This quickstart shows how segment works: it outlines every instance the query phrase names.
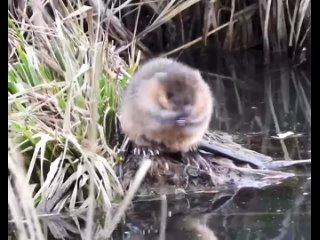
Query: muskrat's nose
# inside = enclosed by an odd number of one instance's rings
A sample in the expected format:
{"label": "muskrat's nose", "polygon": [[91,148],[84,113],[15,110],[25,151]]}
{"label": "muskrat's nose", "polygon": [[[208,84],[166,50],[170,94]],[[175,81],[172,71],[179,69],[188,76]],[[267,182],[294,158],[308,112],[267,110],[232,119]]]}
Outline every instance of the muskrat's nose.
{"label": "muskrat's nose", "polygon": [[182,111],[181,112],[178,116],[176,120],[177,125],[181,127],[186,126],[192,110],[192,106],[191,105],[188,105],[184,106]]}

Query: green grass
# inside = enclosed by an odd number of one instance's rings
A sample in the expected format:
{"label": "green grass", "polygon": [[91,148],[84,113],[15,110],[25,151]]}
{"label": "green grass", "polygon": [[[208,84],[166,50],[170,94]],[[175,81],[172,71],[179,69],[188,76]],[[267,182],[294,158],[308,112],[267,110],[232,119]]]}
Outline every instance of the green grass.
{"label": "green grass", "polygon": [[[19,239],[43,239],[43,233],[37,214],[71,212],[85,210],[87,214],[87,226],[83,238],[90,239],[93,233],[93,216],[95,208],[103,208],[108,217],[114,204],[121,204],[121,200],[124,195],[124,190],[114,170],[115,165],[123,161],[118,154],[118,146],[111,147],[112,134],[117,118],[116,114],[122,90],[139,62],[139,54],[128,59],[129,65],[115,53],[113,43],[107,41],[108,34],[99,27],[99,20],[93,19],[91,7],[79,5],[75,11],[70,5],[64,18],[56,12],[53,19],[45,20],[45,12],[41,13],[38,25],[26,17],[18,19],[8,16],[9,32],[9,46],[8,79],[8,107],[9,150],[8,155],[9,174],[8,181],[9,192],[8,200],[10,213]],[[126,202],[130,202],[134,194],[133,188],[128,190]],[[88,22],[88,32],[84,32],[83,22]],[[110,226],[105,224],[106,231],[111,234]],[[112,222],[111,218],[106,218],[107,223]],[[122,215],[125,210],[121,210],[118,214]]]}

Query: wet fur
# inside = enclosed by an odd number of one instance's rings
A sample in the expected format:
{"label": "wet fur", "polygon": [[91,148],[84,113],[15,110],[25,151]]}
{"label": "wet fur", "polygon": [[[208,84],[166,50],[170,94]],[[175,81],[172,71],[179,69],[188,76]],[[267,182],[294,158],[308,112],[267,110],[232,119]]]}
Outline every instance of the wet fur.
{"label": "wet fur", "polygon": [[202,138],[209,125],[213,107],[213,99],[209,88],[200,75],[199,71],[171,59],[161,58],[156,58],[146,63],[133,75],[127,88],[124,94],[120,111],[120,119],[123,130],[128,136],[130,140],[134,141],[137,145],[144,146],[150,145],[149,140],[164,145],[167,151],[187,151],[198,143]]}

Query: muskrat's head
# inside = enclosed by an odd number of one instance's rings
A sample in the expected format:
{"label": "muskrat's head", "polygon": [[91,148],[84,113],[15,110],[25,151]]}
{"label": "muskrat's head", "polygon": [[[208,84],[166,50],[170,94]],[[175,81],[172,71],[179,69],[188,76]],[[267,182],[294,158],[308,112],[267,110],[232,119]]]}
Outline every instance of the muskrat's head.
{"label": "muskrat's head", "polygon": [[158,104],[160,108],[160,112],[155,114],[155,117],[164,124],[173,125],[183,127],[202,123],[195,119],[199,116],[194,116],[195,109],[199,105],[199,101],[201,101],[201,98],[199,98],[199,91],[201,91],[199,84],[199,80],[203,81],[200,74],[197,70],[191,70],[185,71],[177,69],[172,69],[168,68],[165,72],[159,72],[155,73],[154,77],[158,83],[157,88],[154,95],[155,99]]}
{"label": "muskrat's head", "polygon": [[193,105],[195,105],[197,87],[194,81],[191,80],[187,75],[175,73],[176,74],[160,73],[156,73],[160,83],[160,88],[157,96],[157,100],[160,105],[163,109],[177,111],[177,112],[186,111],[190,111]]}

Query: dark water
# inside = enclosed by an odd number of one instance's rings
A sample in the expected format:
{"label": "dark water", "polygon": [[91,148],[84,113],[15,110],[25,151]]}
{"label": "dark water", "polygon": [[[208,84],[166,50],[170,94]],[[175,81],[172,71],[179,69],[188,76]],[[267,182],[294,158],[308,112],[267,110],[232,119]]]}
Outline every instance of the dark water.
{"label": "dark water", "polygon": [[[267,66],[262,65],[263,59],[259,52],[241,53],[230,55],[220,53],[212,49],[196,49],[177,56],[180,60],[200,69],[205,79],[210,85],[216,99],[216,107],[210,129],[228,132],[234,136],[234,140],[251,149],[271,156],[276,159],[311,159],[311,83],[310,70],[307,65],[303,66],[294,66],[280,59]],[[164,203],[158,200],[136,202],[131,210],[127,214],[126,223],[119,227],[114,239],[159,239],[161,220],[166,222],[166,239],[184,240],[191,239],[214,239],[208,232],[214,233],[218,239],[237,239],[241,240],[258,239],[281,239],[285,240],[302,239],[311,239],[311,179],[310,170],[304,166],[295,168],[298,173],[298,177],[275,186],[271,186],[261,189],[222,190],[218,193],[194,194],[181,199],[169,198],[166,203],[167,211],[167,218],[160,213]],[[274,138],[279,133],[283,133],[292,131],[296,136],[282,140]]]}
{"label": "dark water", "polygon": [[[200,220],[207,230],[212,231],[218,239],[283,239],[287,240],[296,239],[311,239],[311,211],[310,180],[302,178],[293,182],[263,189],[256,189],[246,188],[233,193],[231,191],[208,194],[199,194],[180,199],[169,199],[167,204],[170,217],[167,218],[167,226],[166,239],[180,239],[185,240],[190,239],[215,239],[210,237],[201,238],[191,237],[192,232],[196,235],[200,234],[204,235],[203,231],[193,228],[189,229],[188,234],[184,235],[186,231],[186,219],[188,218],[195,223]],[[136,203],[133,209],[128,214],[127,223],[123,226],[116,239],[158,239],[161,216],[161,201],[151,201]]]}
{"label": "dark water", "polygon": [[[217,103],[211,125],[211,129],[227,132],[235,136],[235,140],[249,148],[276,158],[304,159],[311,158],[311,85],[310,65],[294,66],[284,60],[279,59],[267,66],[263,65],[263,58],[260,51],[231,54],[220,53],[212,49],[196,49],[177,56],[180,60],[200,69],[204,78],[210,85]],[[280,141],[273,138],[278,132],[282,133],[291,131],[301,136]]]}
{"label": "dark water", "polygon": [[[283,60],[275,61],[270,66],[264,66],[262,57],[259,52],[241,53],[231,55],[210,49],[195,49],[178,56],[180,60],[200,69],[205,79],[210,85],[216,100],[216,106],[210,129],[227,132],[234,136],[234,140],[253,150],[269,155],[276,159],[311,159],[311,79],[309,66],[292,66]],[[117,240],[128,239],[159,239],[160,232],[164,231],[166,240],[213,239],[213,233],[218,239],[243,240],[265,239],[290,240],[311,239],[311,180],[310,169],[305,166],[294,167],[299,176],[286,181],[278,185],[266,187],[262,189],[247,188],[239,190],[231,189],[222,189],[216,193],[195,194],[179,197],[167,196],[167,201],[154,200],[144,201],[136,201],[126,214],[125,220],[114,233],[113,238]],[[62,229],[66,228],[69,233],[71,228],[76,232],[77,227],[70,222],[58,219],[53,221]],[[272,138],[279,133],[283,133],[291,131],[298,136],[282,140]],[[163,231],[160,226],[167,226]],[[71,239],[81,239],[77,236]]]}

